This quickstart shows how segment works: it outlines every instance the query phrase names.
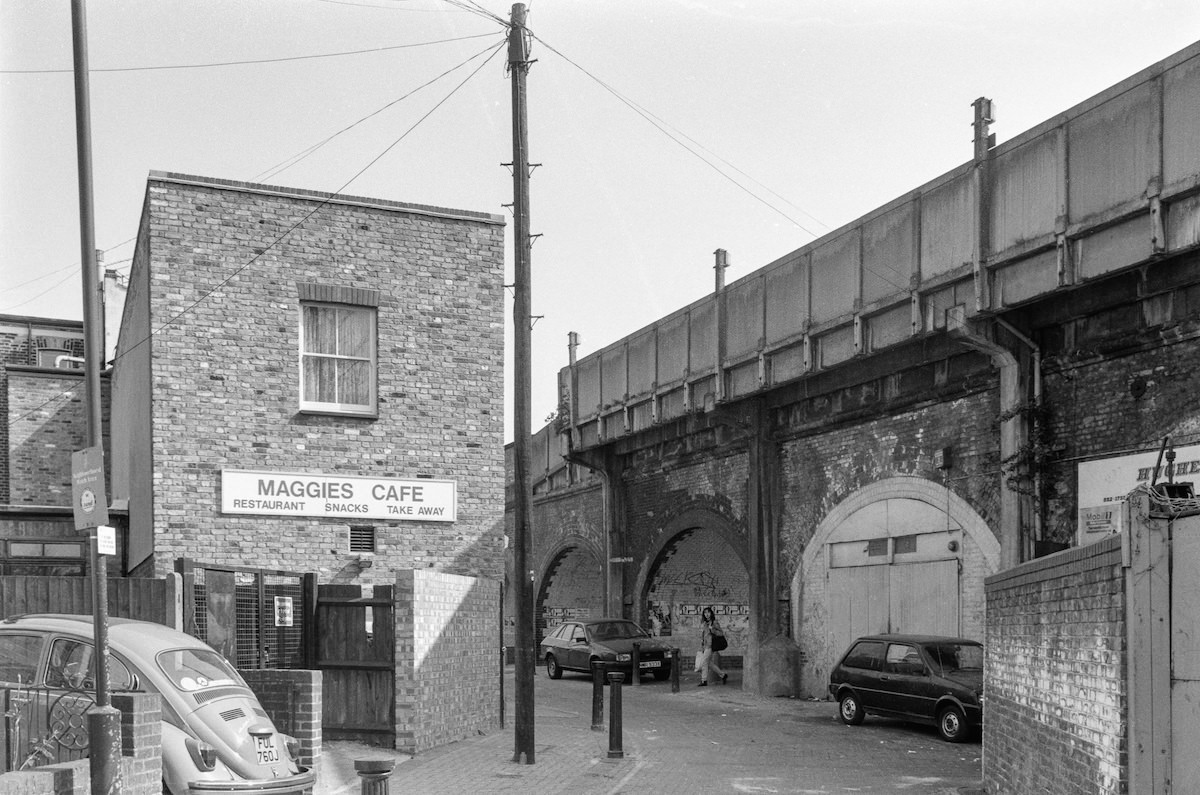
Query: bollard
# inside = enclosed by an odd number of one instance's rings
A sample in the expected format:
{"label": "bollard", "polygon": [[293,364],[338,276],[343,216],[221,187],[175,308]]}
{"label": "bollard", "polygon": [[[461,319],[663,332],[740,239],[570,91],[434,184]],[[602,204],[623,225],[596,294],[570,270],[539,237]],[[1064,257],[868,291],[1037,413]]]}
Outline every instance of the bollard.
{"label": "bollard", "polygon": [[624,679],[624,674],[620,672],[611,672],[607,674],[610,685],[609,747],[607,758],[623,758],[622,741],[622,716],[621,685]]}
{"label": "bollard", "polygon": [[362,779],[361,786],[361,795],[388,795],[389,791],[388,781],[394,769],[394,760],[383,758],[369,758],[355,760],[354,765],[357,775]]}
{"label": "bollard", "polygon": [[631,684],[637,686],[641,686],[640,663],[640,643],[635,641],[632,645],[631,666]]}
{"label": "bollard", "polygon": [[673,647],[670,651],[670,658],[671,670],[670,674],[671,680],[671,693],[678,693],[680,690],[680,668],[681,650]]}
{"label": "bollard", "polygon": [[592,717],[591,730],[600,731],[603,727],[603,717],[604,707],[603,698],[606,667],[604,661],[594,660],[591,663],[593,685],[592,690]]}

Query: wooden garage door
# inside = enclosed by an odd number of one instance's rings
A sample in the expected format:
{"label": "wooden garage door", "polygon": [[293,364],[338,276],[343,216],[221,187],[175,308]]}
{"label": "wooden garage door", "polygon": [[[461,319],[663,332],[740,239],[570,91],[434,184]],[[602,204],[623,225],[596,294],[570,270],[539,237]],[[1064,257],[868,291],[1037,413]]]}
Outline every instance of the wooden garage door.
{"label": "wooden garage door", "polygon": [[952,559],[915,563],[901,563],[830,568],[828,572],[828,601],[832,632],[831,644],[838,654],[860,635],[888,632],[923,633],[955,636],[959,634],[959,560]]}

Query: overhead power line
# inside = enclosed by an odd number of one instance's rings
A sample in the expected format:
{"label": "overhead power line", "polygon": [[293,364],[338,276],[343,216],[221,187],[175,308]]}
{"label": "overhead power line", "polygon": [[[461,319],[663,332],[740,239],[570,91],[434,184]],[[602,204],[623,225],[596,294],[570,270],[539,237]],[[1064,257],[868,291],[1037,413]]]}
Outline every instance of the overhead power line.
{"label": "overhead power line", "polygon": [[[587,76],[648,122],[666,136],[746,194],[815,238],[820,236],[809,228],[748,188],[716,165],[696,148],[709,151],[684,134],[676,135],[670,125],[636,103],[536,35],[531,33],[534,39]],[[875,269],[863,266],[869,271],[886,283],[900,290],[907,289],[907,285],[898,282]],[[729,166],[753,181],[758,182],[730,163]],[[679,136],[691,141],[695,148],[683,142]],[[724,163],[729,162],[709,152],[714,157]],[[797,207],[805,215],[811,215]]]}
{"label": "overhead power line", "polygon": [[448,70],[338,131],[318,142],[265,170],[254,177],[255,181],[272,178],[305,159],[336,138],[398,103],[412,96],[418,92],[489,52],[494,52],[496,47],[489,47],[470,57]]}
{"label": "overhead power line", "polygon": [[[352,51],[273,58],[251,59],[210,63],[102,68],[89,68],[89,74],[102,73],[217,68],[234,66],[255,65],[352,56],[443,44],[494,36],[493,32],[427,42],[388,46]],[[57,69],[0,70],[0,74],[44,74],[73,73],[73,69]]]}
{"label": "overhead power line", "polygon": [[504,48],[506,42],[502,42],[493,48],[490,56],[458,84],[455,88],[383,150],[334,191],[329,194],[299,220],[282,232],[260,251],[183,309],[165,321],[145,337],[135,343],[114,358],[114,362],[135,350],[166,328],[172,325],[189,313],[274,248],[293,232],[302,226],[318,212],[339,196],[343,194],[347,188],[403,140],[451,98]]}

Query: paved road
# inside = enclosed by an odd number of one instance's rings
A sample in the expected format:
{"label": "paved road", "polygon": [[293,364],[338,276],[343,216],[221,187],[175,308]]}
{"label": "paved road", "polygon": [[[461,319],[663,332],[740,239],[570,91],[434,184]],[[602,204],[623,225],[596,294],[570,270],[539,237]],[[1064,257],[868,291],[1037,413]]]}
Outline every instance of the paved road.
{"label": "paved road", "polygon": [[[391,793],[448,793],[563,792],[592,794],[651,793],[658,795],[709,793],[969,793],[981,787],[981,749],[978,742],[955,745],[941,741],[934,729],[869,717],[860,727],[847,727],[838,722],[834,703],[758,697],[741,692],[739,671],[732,674],[728,684],[697,688],[693,677],[685,678],[679,693],[672,695],[669,682],[623,688],[622,758],[609,758],[609,730],[591,731],[591,679],[568,673],[560,681],[550,681],[539,671],[535,686],[535,765],[513,763],[513,685],[511,668],[506,683],[506,727],[410,758],[402,757],[389,784]],[[359,792],[352,779],[336,786],[326,774],[323,795]],[[334,747],[322,762],[328,771],[347,750]]]}

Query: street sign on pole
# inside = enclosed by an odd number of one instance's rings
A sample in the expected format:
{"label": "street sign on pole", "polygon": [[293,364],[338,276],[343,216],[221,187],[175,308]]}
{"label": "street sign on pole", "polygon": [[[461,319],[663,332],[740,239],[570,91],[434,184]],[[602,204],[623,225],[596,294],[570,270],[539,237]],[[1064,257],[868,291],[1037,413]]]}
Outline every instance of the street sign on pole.
{"label": "street sign on pole", "polygon": [[72,502],[74,513],[75,529],[80,532],[108,524],[107,499],[104,478],[104,453],[101,447],[95,446],[72,453]]}

